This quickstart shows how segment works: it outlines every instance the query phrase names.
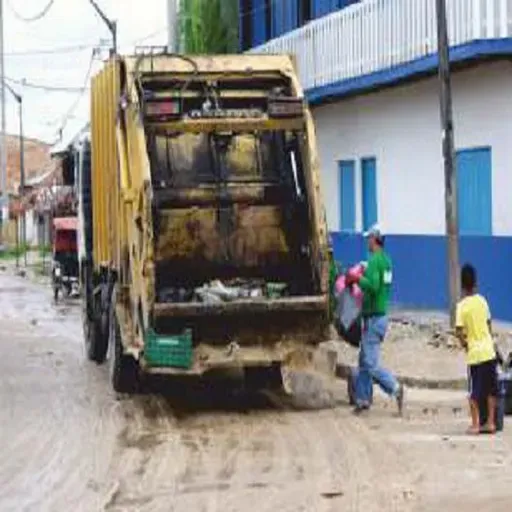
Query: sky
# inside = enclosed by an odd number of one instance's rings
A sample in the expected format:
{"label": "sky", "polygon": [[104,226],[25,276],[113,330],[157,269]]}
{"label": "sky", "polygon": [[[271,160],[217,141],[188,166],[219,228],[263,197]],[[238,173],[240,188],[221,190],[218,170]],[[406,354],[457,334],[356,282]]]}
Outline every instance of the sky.
{"label": "sky", "polygon": [[[5,75],[10,86],[23,96],[24,128],[26,136],[54,143],[58,142],[60,128],[64,141],[74,136],[88,122],[89,100],[88,90],[80,93],[79,89],[88,86],[88,71],[92,63],[92,75],[100,69],[103,61],[108,55],[108,46],[111,40],[109,31],[87,0],[56,0],[43,18],[33,22],[21,21],[15,12],[28,19],[41,12],[51,0],[3,0],[5,63]],[[120,53],[131,53],[136,45],[165,45],[167,41],[167,27],[166,0],[96,0],[107,15],[118,22],[118,44]],[[19,129],[18,105],[10,93],[6,91],[7,133],[17,134]],[[48,91],[33,87],[31,85],[71,89],[70,91]],[[92,60],[93,48],[102,46],[101,53]]]}

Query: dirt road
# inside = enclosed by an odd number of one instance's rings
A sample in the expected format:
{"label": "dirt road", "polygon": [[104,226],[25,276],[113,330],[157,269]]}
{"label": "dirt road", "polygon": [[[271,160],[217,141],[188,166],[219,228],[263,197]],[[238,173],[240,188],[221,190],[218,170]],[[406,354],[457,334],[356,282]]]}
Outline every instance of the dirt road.
{"label": "dirt road", "polygon": [[[318,412],[293,411],[267,404],[262,398],[228,393],[219,388],[216,393],[195,390],[189,397],[146,395],[131,398],[115,396],[108,383],[108,369],[87,363],[83,355],[78,306],[52,306],[50,290],[5,274],[0,277],[0,511],[195,511],[367,511],[460,510],[462,505],[481,505],[480,510],[509,511],[512,493],[512,438],[509,431],[495,438],[470,439],[460,435],[466,422],[462,395],[455,393],[410,392],[408,413],[404,419],[394,418],[392,405],[380,398],[370,416],[355,419],[346,406]],[[191,400],[194,407],[183,407]]]}

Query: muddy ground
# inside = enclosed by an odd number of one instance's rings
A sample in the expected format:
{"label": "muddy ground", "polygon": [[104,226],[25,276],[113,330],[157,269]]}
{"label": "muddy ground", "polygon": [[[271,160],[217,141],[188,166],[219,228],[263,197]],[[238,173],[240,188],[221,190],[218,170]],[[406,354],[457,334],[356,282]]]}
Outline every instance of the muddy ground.
{"label": "muddy ground", "polygon": [[[189,512],[244,511],[408,511],[511,510],[512,494],[512,427],[496,437],[470,438],[462,435],[467,422],[463,392],[409,390],[405,418],[396,418],[394,405],[379,396],[372,412],[364,417],[353,417],[345,401],[344,383],[339,383],[342,399],[335,409],[319,411],[296,411],[259,396],[231,393],[225,388],[191,390],[189,396],[175,396],[168,388],[159,388],[164,394],[150,394],[129,398],[114,395],[108,383],[108,368],[86,362],[83,354],[78,304],[52,305],[50,288],[3,272],[0,277],[0,511],[111,511],[185,511]],[[418,372],[422,372],[422,346],[415,348]],[[438,351],[440,360],[446,352]]]}

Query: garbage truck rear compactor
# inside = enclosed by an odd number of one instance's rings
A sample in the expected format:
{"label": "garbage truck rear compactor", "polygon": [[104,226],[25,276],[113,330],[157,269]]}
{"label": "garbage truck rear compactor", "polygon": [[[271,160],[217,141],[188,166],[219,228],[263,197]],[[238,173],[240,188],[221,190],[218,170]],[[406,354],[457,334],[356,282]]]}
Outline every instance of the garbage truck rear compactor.
{"label": "garbage truck rear compactor", "polygon": [[83,240],[93,240],[81,262],[84,326],[87,356],[100,364],[110,352],[112,387],[121,392],[135,391],[142,374],[199,375],[218,369],[240,369],[247,372],[310,360],[313,347],[328,337],[329,319],[327,234],[321,201],[314,129],[290,56],[269,55],[192,57],[164,54],[112,58],[92,81],[90,172],[82,165],[81,187],[82,205],[89,205],[83,219]]}

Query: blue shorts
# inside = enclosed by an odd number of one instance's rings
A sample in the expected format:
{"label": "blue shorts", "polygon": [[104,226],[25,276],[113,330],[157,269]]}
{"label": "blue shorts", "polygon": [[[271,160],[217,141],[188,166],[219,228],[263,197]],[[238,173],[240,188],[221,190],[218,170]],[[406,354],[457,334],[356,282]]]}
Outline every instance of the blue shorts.
{"label": "blue shorts", "polygon": [[479,401],[491,396],[496,397],[498,393],[497,362],[494,358],[493,360],[478,364],[469,366],[468,371],[468,387],[469,395],[472,400]]}

